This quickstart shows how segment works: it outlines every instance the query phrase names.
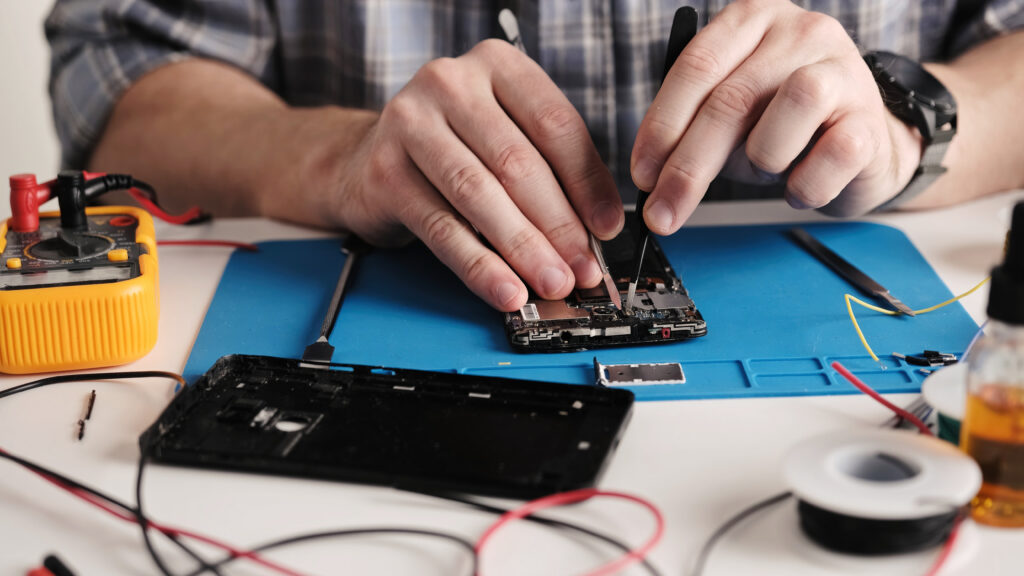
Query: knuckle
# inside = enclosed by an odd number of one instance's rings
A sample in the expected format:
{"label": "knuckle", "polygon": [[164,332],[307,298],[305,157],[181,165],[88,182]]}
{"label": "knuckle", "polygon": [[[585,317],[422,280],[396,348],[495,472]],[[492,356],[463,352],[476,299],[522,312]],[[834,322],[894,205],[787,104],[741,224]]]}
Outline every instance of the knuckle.
{"label": "knuckle", "polygon": [[800,37],[808,39],[818,39],[826,41],[830,43],[837,39],[847,36],[846,31],[838,20],[821,12],[805,11],[800,16],[796,24]]}
{"label": "knuckle", "polygon": [[829,97],[829,82],[821,70],[810,66],[805,66],[795,70],[784,83],[781,89],[781,95],[799,108],[814,109],[822,107]]}
{"label": "knuckle", "polygon": [[824,151],[833,163],[840,166],[854,166],[861,163],[872,147],[869,140],[861,131],[836,127],[835,132],[828,141],[828,145]]}
{"label": "knuckle", "polygon": [[537,262],[534,256],[540,253],[541,249],[541,242],[539,233],[530,228],[524,228],[514,233],[503,244],[501,252],[510,262],[528,263]]}
{"label": "knuckle", "polygon": [[448,245],[457,239],[464,226],[454,214],[444,209],[437,209],[426,214],[422,217],[420,227],[423,240],[436,251],[437,247]]}
{"label": "knuckle", "polygon": [[527,179],[534,173],[535,157],[534,150],[529,146],[521,144],[512,144],[503,148],[498,154],[495,161],[495,174],[501,184],[507,188],[510,184]]}
{"label": "knuckle", "polygon": [[560,104],[549,104],[536,110],[533,116],[533,123],[540,138],[547,140],[558,140],[578,132],[582,127],[582,121],[571,106]]}
{"label": "knuckle", "polygon": [[460,275],[466,285],[471,287],[478,286],[485,284],[493,269],[496,261],[496,256],[488,250],[484,250],[472,255],[459,264],[461,270],[455,272]]}
{"label": "knuckle", "polygon": [[388,123],[394,126],[407,128],[412,125],[423,116],[420,106],[415,98],[410,96],[402,91],[391,99],[385,107],[382,113],[382,122]]}
{"label": "knuckle", "polygon": [[739,81],[729,81],[723,83],[713,90],[705,105],[706,112],[714,119],[731,126],[741,124],[746,117],[757,107],[760,99],[757,90],[747,82]]}
{"label": "knuckle", "polygon": [[399,169],[385,154],[377,153],[371,155],[368,161],[368,173],[370,181],[375,187],[379,187],[385,190],[397,189]]}
{"label": "knuckle", "polygon": [[471,205],[480,198],[487,184],[487,176],[482,168],[470,165],[450,169],[443,177],[444,188],[443,192],[453,206],[460,210]]}
{"label": "knuckle", "polygon": [[442,57],[430,61],[423,65],[417,75],[429,82],[435,84],[448,84],[458,73],[459,65],[454,58]]}
{"label": "knuckle", "polygon": [[510,43],[496,38],[489,38],[478,43],[472,48],[471,52],[489,61],[498,61],[508,56],[510,51],[516,51]]}
{"label": "knuckle", "polygon": [[700,168],[695,165],[691,162],[676,158],[672,158],[663,169],[663,176],[668,176],[670,185],[666,189],[683,191],[690,190],[697,186],[705,177]]}
{"label": "knuckle", "polygon": [[429,62],[423,66],[417,74],[417,79],[425,85],[429,93],[438,94],[443,98],[448,99],[459,97],[465,92],[462,88],[466,83],[464,67],[453,58],[439,58]]}
{"label": "knuckle", "polygon": [[667,148],[673,143],[679,139],[682,134],[681,126],[672,121],[673,114],[657,112],[649,113],[641,135],[639,132],[634,147],[638,157],[647,156],[658,158],[667,153]]}
{"label": "knuckle", "polygon": [[684,69],[694,73],[697,77],[707,81],[719,77],[723,68],[722,62],[715,51],[701,45],[689,45],[679,56],[670,73],[679,74]]}
{"label": "knuckle", "polygon": [[573,246],[578,244],[581,249],[586,245],[586,241],[582,226],[580,222],[574,218],[556,223],[545,232],[546,237],[555,245]]}
{"label": "knuckle", "polygon": [[601,189],[601,181],[609,175],[607,166],[595,160],[595,162],[586,162],[578,171],[569,173],[562,176],[560,180],[565,190],[585,190],[588,194],[593,193]]}

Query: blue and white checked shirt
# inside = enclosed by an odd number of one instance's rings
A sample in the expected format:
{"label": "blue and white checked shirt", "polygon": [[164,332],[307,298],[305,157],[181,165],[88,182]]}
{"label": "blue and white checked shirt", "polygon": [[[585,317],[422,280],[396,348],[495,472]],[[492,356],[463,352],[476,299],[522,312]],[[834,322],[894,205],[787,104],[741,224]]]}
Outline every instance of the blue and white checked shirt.
{"label": "blue and white checked shirt", "polygon": [[[132,82],[161,65],[196,56],[219,60],[247,71],[294,106],[336,105],[380,110],[425,62],[444,56],[458,56],[483,39],[499,36],[496,13],[506,4],[518,14],[526,47],[581,113],[598,148],[623,190],[630,188],[629,157],[638,126],[657,90],[672,17],[682,0],[285,0],[58,0],[45,25],[52,48],[50,91],[65,166],[84,166],[119,96]],[[923,61],[946,60],[976,43],[1024,26],[1024,0],[976,0],[972,16],[953,22],[956,0],[799,0],[801,7],[834,15],[863,50],[884,49]],[[706,21],[724,8],[728,0],[687,0]]]}

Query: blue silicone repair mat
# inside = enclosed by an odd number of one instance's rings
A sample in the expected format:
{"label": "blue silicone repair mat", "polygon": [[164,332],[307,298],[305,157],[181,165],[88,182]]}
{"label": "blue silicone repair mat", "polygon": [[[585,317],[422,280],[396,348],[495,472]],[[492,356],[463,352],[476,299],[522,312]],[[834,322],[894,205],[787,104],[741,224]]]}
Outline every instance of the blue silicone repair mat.
{"label": "blue silicone repair mat", "polygon": [[[330,342],[336,347],[334,362],[447,371],[582,384],[594,384],[593,358],[604,364],[679,362],[687,378],[684,384],[629,386],[640,400],[655,400],[852,393],[856,391],[828,366],[838,359],[872,386],[883,392],[918,392],[924,375],[889,355],[893,352],[918,353],[927,348],[961,354],[978,328],[959,303],[914,318],[889,316],[855,307],[861,326],[885,368],[871,360],[855,334],[844,304],[844,292],[865,297],[787,237],[788,225],[744,227],[691,227],[659,242],[708,323],[708,335],[686,342],[639,347],[606,348],[574,353],[522,354],[512,351],[505,338],[502,315],[483,304],[419,243],[399,250],[373,252],[358,263]],[[259,253],[236,252],[229,261],[184,371],[192,383],[223,354],[242,353],[298,358],[316,336],[344,259],[337,240],[264,242]],[[948,299],[953,295],[901,231],[878,224],[847,222],[803,225],[810,233],[882,284],[912,308],[919,309]]]}

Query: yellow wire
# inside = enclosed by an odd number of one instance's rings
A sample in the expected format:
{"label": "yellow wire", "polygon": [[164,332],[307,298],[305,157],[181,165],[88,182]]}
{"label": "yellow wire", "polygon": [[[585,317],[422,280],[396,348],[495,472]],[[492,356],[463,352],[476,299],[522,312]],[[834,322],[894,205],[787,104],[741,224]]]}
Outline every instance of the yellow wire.
{"label": "yellow wire", "polygon": [[[857,320],[850,301],[855,302],[865,308],[888,315],[897,315],[901,312],[882,308],[872,305],[857,298],[846,292],[844,298],[851,321],[862,344],[875,362],[881,362],[869,345]],[[914,311],[915,314],[924,314],[939,309],[955,302],[975,292],[991,279],[987,277],[967,291],[961,294],[936,305]]]}

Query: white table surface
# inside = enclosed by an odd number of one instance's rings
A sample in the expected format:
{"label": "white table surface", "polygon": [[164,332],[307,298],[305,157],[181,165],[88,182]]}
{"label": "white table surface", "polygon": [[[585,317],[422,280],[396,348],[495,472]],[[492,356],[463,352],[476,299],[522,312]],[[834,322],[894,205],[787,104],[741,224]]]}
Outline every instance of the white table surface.
{"label": "white table surface", "polygon": [[[779,460],[794,443],[827,430],[875,426],[890,416],[886,410],[862,395],[655,402],[640,402],[601,488],[626,491],[649,498],[664,511],[668,529],[650,560],[667,575],[685,574],[707,535],[728,516],[751,503],[783,489]],[[146,513],[165,523],[195,530],[243,547],[290,535],[318,530],[387,525],[434,528],[475,539],[495,517],[433,499],[389,489],[316,481],[150,466],[145,482]],[[132,503],[138,437],[170,400],[172,383],[160,380],[60,384],[0,400],[0,446]],[[54,551],[82,575],[155,574],[136,527],[102,514],[14,465],[0,461],[0,575],[21,575]],[[844,557],[819,550],[800,534],[792,501],[759,514],[730,533],[712,555],[706,574],[922,574],[931,563],[935,552],[869,559]],[[975,285],[999,261],[1011,205],[1024,197],[1020,191],[937,211],[881,215],[868,218],[903,229],[955,294]],[[148,356],[118,370],[181,370],[229,256],[227,248],[169,247],[160,248],[161,313],[159,342]],[[410,537],[372,537],[305,544],[270,553],[267,557],[312,574],[376,574],[457,575],[467,573],[466,553],[448,544]],[[584,539],[521,522],[502,531],[482,555],[482,574],[578,574],[618,556],[616,551]],[[1024,531],[977,528],[944,574],[1021,574],[1024,570]],[[551,513],[638,544],[649,536],[653,522],[640,507],[613,501],[594,502]],[[262,220],[222,220],[197,228],[158,226],[158,239],[230,239],[246,241],[316,237],[322,233]],[[704,225],[825,220],[815,212],[797,212],[777,201],[703,205],[690,223]],[[74,428],[89,389],[97,389],[98,399],[84,442],[74,441]],[[963,300],[966,309],[979,323],[984,317],[987,289]],[[231,574],[270,574],[242,560],[226,571]],[[163,546],[179,571],[193,566],[177,552]],[[29,380],[26,376],[1,376],[0,390]],[[892,395],[897,404],[910,403],[913,395]],[[634,567],[625,574],[644,574]]]}

